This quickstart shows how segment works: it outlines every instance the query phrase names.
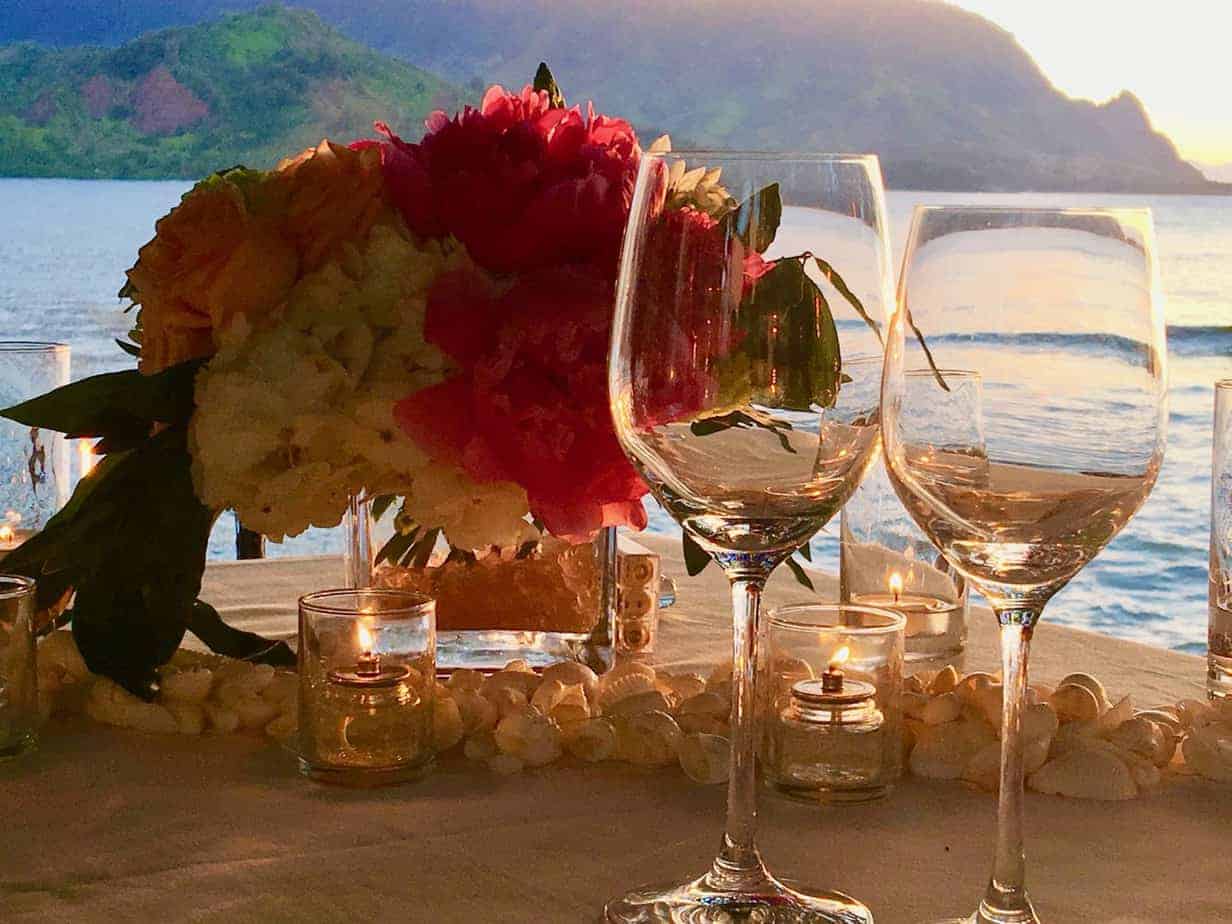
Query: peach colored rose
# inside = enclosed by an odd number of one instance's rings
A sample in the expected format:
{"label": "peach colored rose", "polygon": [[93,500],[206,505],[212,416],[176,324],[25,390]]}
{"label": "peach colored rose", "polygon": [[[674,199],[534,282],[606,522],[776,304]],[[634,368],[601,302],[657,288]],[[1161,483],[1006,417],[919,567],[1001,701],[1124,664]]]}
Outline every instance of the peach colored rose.
{"label": "peach colored rose", "polygon": [[269,181],[257,193],[258,208],[275,210],[288,238],[294,243],[300,258],[301,272],[311,272],[329,260],[343,242],[362,240],[376,222],[384,217],[393,218],[386,200],[379,150],[352,150],[324,140],[317,146],[279,163]]}
{"label": "peach colored rose", "polygon": [[240,314],[254,323],[277,309],[298,276],[299,261],[295,249],[272,220],[257,218],[248,207],[243,186],[260,182],[260,174],[249,173],[216,175],[196,185],[169,214],[157,221],[155,237],[140,250],[137,264],[129,271],[127,292],[140,307],[141,370],[149,374],[192,358],[211,355],[217,346],[217,335]]}

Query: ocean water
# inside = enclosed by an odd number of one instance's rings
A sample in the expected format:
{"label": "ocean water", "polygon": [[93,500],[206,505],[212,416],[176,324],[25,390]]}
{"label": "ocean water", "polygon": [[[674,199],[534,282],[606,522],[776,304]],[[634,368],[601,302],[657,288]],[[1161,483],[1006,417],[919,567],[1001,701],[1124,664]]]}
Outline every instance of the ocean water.
{"label": "ocean water", "polygon": [[[978,204],[1150,206],[1154,211],[1167,309],[1170,361],[1170,425],[1167,457],[1155,491],[1135,519],[1049,606],[1046,618],[1164,647],[1200,652],[1205,649],[1207,556],[1213,381],[1232,376],[1232,198],[1023,194],[963,194],[900,191],[889,194],[890,223],[899,254],[916,204]],[[0,339],[56,339],[71,343],[74,378],[127,366],[127,359],[111,341],[127,332],[131,323],[116,295],[140,245],[151,237],[155,220],[172,206],[187,187],[185,183],[0,179]],[[339,530],[316,530],[269,550],[271,555],[316,553],[341,549]],[[837,569],[837,522],[814,541],[815,557],[825,566]],[[222,519],[210,545],[214,557],[231,557],[233,521]],[[675,524],[659,510],[651,516],[651,529],[675,533]]]}

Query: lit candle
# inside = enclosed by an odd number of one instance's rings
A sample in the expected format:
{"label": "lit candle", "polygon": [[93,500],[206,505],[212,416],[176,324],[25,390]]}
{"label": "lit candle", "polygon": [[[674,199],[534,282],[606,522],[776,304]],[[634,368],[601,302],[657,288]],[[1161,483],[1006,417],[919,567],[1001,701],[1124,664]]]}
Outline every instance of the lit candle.
{"label": "lit candle", "polygon": [[891,576],[889,582],[890,589],[893,597],[893,604],[899,605],[903,587],[903,579],[901,573],[895,572]]}
{"label": "lit candle", "polygon": [[367,626],[360,622],[357,626],[357,638],[360,650],[360,654],[357,660],[355,673],[361,677],[378,677],[381,672],[381,667],[379,654],[375,653],[372,635]]}
{"label": "lit candle", "polygon": [[15,549],[33,534],[33,530],[21,528],[22,517],[20,513],[10,509],[4,515],[3,520],[0,524],[0,559],[6,553]]}
{"label": "lit candle", "polygon": [[839,693],[843,691],[844,677],[841,669],[850,657],[850,648],[844,644],[836,650],[832,655],[827,668],[822,675],[822,691],[828,693]]}
{"label": "lit candle", "polygon": [[385,665],[376,649],[375,639],[372,630],[362,621],[357,621],[356,626],[356,641],[359,652],[354,667],[350,670],[336,670],[329,673],[329,681],[344,686],[365,688],[394,686],[405,680],[410,674],[410,668],[404,665]]}
{"label": "lit candle", "polygon": [[929,594],[904,591],[905,581],[903,575],[896,571],[888,577],[888,593],[856,593],[851,595],[851,603],[890,609],[900,613],[906,618],[905,635],[909,637],[941,635],[947,631],[953,614],[962,604]]}

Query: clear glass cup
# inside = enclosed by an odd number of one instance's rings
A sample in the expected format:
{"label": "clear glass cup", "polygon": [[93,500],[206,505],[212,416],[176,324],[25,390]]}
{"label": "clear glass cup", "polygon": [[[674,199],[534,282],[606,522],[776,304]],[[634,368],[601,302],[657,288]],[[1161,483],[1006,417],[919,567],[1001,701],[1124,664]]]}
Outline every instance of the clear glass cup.
{"label": "clear glass cup", "polygon": [[299,755],[301,772],[315,780],[352,786],[376,786],[418,778],[430,769],[434,756],[432,737],[435,681],[435,603],[426,596],[397,590],[368,588],[326,590],[306,595],[299,600]]}
{"label": "clear glass cup", "polygon": [[761,675],[766,697],[761,765],[766,786],[794,800],[819,804],[868,802],[885,796],[902,772],[902,694],[905,616],[891,610],[844,603],[809,603],[776,608],[769,613]]}
{"label": "clear glass cup", "polygon": [[[906,620],[906,661],[920,669],[959,661],[967,640],[968,588],[965,578],[951,566],[911,518],[896,495],[880,455],[856,491],[842,508],[840,534],[840,600],[902,612]],[[937,419],[952,428],[946,442],[959,446],[979,445],[980,435],[970,431],[980,423],[981,380],[978,374],[967,370],[943,370],[947,389],[942,389],[931,369],[910,370],[905,375],[904,414],[911,414],[911,403],[937,410]]]}
{"label": "clear glass cup", "polygon": [[[70,455],[66,441],[61,434],[0,418],[0,557],[40,530],[65,503],[71,491]],[[7,408],[67,384],[70,376],[70,347],[62,342],[0,341],[0,408]]]}
{"label": "clear glass cup", "polygon": [[35,581],[25,577],[0,574],[0,759],[13,757],[33,747],[37,741],[38,708],[35,641],[34,634],[35,600]]}
{"label": "clear glass cup", "polygon": [[1232,379],[1216,382],[1214,415],[1208,610],[1209,614],[1207,687],[1210,697],[1221,698],[1232,696]]}
{"label": "clear glass cup", "polygon": [[[1023,746],[1021,726],[1031,634],[1047,601],[1100,552],[1139,509],[1155,483],[1164,454],[1166,425],[1166,346],[1163,308],[1149,210],[928,207],[915,211],[899,284],[899,303],[887,342],[882,394],[883,442],[889,477],[910,515],[956,569],[989,599],[1000,624],[1004,685],[997,841],[990,884],[972,921],[978,924],[1027,924],[1038,920],[1026,893],[1023,845]],[[971,369],[982,377],[983,401],[972,407],[966,440],[956,440],[950,405],[912,402],[909,370],[938,367],[937,387],[946,389],[945,368]]]}
{"label": "clear glass cup", "polygon": [[844,894],[784,886],[768,873],[755,844],[755,675],[762,589],[769,574],[831,519],[854,490],[872,457],[878,430],[882,329],[892,297],[881,169],[873,156],[797,155],[699,151],[644,155],[624,239],[609,375],[610,396],[618,440],[657,498],[693,540],[725,570],[733,596],[732,762],[726,828],[717,859],[703,876],[683,883],[639,889],[607,903],[608,922],[755,920],[765,922],[856,922],[872,920],[867,908]]}

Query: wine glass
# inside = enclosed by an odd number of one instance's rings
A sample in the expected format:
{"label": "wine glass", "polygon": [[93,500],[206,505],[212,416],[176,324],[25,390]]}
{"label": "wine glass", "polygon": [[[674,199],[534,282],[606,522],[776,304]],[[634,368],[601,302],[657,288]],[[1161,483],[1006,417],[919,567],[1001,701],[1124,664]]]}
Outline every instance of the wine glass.
{"label": "wine glass", "polygon": [[623,249],[609,378],[613,416],[620,443],[658,500],[683,527],[686,539],[711,555],[731,580],[734,610],[731,761],[726,830],[718,857],[705,875],[681,885],[637,890],[607,904],[608,922],[871,922],[865,906],[839,893],[790,890],[768,874],[755,845],[754,680],[761,594],[767,577],[836,513],[857,485],[876,447],[883,329],[892,297],[879,161],[871,156],[795,155],[697,151],[646,155],[640,168]]}
{"label": "wine glass", "polygon": [[[1142,505],[1156,480],[1165,449],[1166,407],[1165,331],[1150,211],[1127,209],[1016,209],[928,207],[916,209],[900,278],[899,303],[887,340],[882,394],[883,438],[888,475],[907,510],[949,562],[989,599],[1000,623],[1003,673],[1002,747],[997,841],[991,880],[976,914],[967,920],[976,924],[1023,924],[1038,921],[1025,890],[1022,822],[1024,757],[1021,723],[1031,634],[1046,602],[1101,551]],[[978,371],[984,387],[978,422],[964,428],[945,418],[958,404],[934,399],[947,389],[945,368]],[[931,378],[909,374],[921,368],[935,370]]]}

